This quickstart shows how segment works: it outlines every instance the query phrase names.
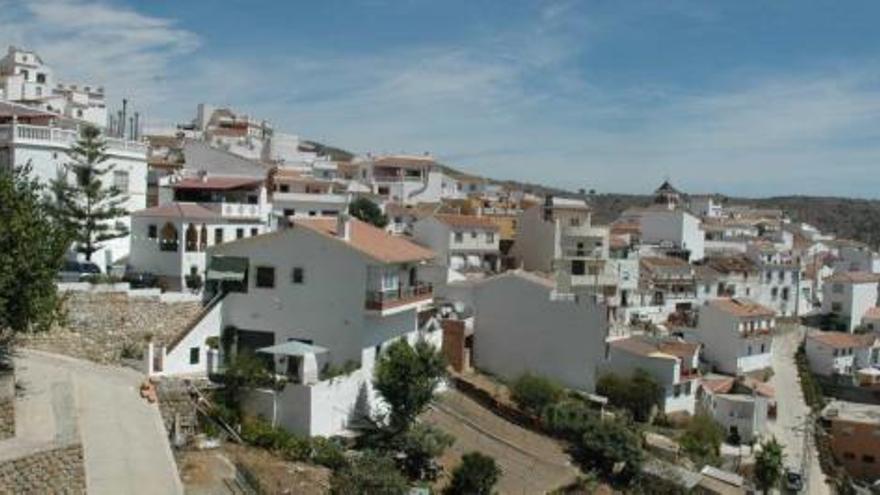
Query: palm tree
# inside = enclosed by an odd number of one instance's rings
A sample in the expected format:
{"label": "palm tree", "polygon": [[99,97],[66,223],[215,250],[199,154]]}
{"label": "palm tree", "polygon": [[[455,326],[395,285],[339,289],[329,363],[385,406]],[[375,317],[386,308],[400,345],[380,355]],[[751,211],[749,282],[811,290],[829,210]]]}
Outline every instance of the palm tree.
{"label": "palm tree", "polygon": [[756,454],[755,476],[758,487],[766,494],[770,488],[775,487],[779,481],[782,475],[784,456],[783,447],[773,437],[762,443],[760,451]]}

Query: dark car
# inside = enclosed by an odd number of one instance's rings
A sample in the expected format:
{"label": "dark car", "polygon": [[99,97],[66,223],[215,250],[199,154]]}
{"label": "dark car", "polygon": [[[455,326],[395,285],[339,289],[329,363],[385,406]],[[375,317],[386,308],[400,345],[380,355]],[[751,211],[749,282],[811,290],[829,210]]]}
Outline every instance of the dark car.
{"label": "dark car", "polygon": [[794,493],[799,493],[803,490],[804,486],[803,479],[802,475],[798,472],[792,469],[787,469],[785,473],[784,479],[784,483],[787,491]]}
{"label": "dark car", "polygon": [[134,289],[145,288],[153,288],[158,286],[158,278],[155,274],[148,272],[143,272],[127,271],[123,278],[124,281],[129,283],[130,287]]}
{"label": "dark car", "polygon": [[90,278],[101,274],[100,268],[94,263],[87,261],[82,262],[73,260],[67,260],[62,267],[57,276],[58,280],[62,282],[79,282],[86,281]]}

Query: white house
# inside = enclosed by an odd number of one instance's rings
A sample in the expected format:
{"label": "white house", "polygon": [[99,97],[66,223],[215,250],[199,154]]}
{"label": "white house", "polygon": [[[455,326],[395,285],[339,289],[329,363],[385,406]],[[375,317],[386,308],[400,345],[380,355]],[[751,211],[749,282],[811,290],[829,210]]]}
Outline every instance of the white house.
{"label": "white house", "polygon": [[595,389],[596,369],[603,359],[608,326],[606,307],[590,298],[558,292],[554,281],[529,272],[514,270],[480,281],[474,288],[474,329],[473,358],[474,366],[509,380],[513,380],[525,373],[540,375],[557,381],[568,387],[590,392]]}
{"label": "white house", "polygon": [[706,409],[716,422],[720,424],[728,435],[736,434],[742,443],[747,443],[758,439],[765,432],[768,415],[768,398],[756,393],[750,394],[728,393],[720,394],[706,394],[703,403]]}
{"label": "white house", "polygon": [[808,333],[805,348],[812,373],[825,376],[836,375],[852,375],[861,369],[870,368],[880,368],[880,337],[872,333],[858,335],[841,332],[816,331]]}
{"label": "white house", "polygon": [[812,308],[810,284],[803,282],[805,266],[802,259],[797,252],[787,248],[781,248],[769,242],[762,241],[749,244],[746,255],[755,262],[760,271],[762,290],[757,294],[750,297],[754,300],[777,311],[782,316],[792,316],[804,314]]}
{"label": "white house", "polygon": [[436,214],[417,220],[413,227],[412,239],[437,253],[436,262],[440,265],[459,272],[471,271],[492,272],[499,270],[500,246],[499,226],[491,220],[481,216],[442,214]]}
{"label": "white house", "polygon": [[433,203],[445,198],[463,198],[466,194],[462,190],[459,182],[445,173],[430,155],[396,155],[368,156],[358,162],[359,172],[358,180],[369,185],[372,193],[388,201],[407,204],[426,202]]}
{"label": "white house", "polygon": [[633,306],[629,311],[630,318],[640,320],[648,320],[658,323],[664,322],[671,313],[693,309],[697,301],[697,275],[695,267],[691,265],[682,259],[673,257],[641,257],[639,261],[639,289],[638,298]]}
{"label": "white house", "polygon": [[880,256],[867,246],[859,244],[839,246],[837,256],[832,265],[835,272],[839,272],[843,271],[854,272],[880,273]]}
{"label": "white house", "polygon": [[335,216],[347,210],[350,199],[350,195],[346,193],[344,185],[334,181],[306,175],[296,170],[281,168],[276,168],[270,173],[271,199],[274,215],[289,217],[296,217]]}
{"label": "white house", "polygon": [[693,337],[704,345],[703,355],[706,361],[720,372],[739,375],[772,367],[772,331],[775,327],[775,311],[748,299],[736,298],[715,299],[700,307],[697,327]]}
{"label": "white house", "polygon": [[667,254],[680,253],[686,254],[687,261],[694,261],[701,260],[705,255],[705,234],[702,229],[700,219],[688,212],[681,209],[671,209],[663,205],[654,205],[641,211],[639,218],[639,223],[642,243],[658,245],[662,249],[666,250]]}
{"label": "white house", "polygon": [[[67,153],[78,139],[84,122],[67,118],[55,113],[0,101],[0,168],[18,167],[30,164],[32,177],[47,185],[67,171],[66,165],[71,161]],[[114,169],[104,179],[119,188],[127,197],[122,206],[131,212],[142,209],[146,206],[147,148],[143,143],[105,136],[107,160],[103,165],[113,165]],[[91,257],[104,270],[129,253],[129,240],[127,236],[102,243],[102,248]],[[129,216],[124,216],[112,221],[127,227],[131,226]]]}
{"label": "white house", "polygon": [[716,198],[710,195],[697,196],[693,195],[688,198],[688,208],[691,213],[701,218],[721,218],[723,215],[723,206]]}
{"label": "white house", "polygon": [[680,413],[694,414],[699,375],[698,371],[700,344],[674,339],[658,339],[645,336],[634,336],[608,341],[608,358],[603,367],[603,371],[626,377],[630,376],[638,369],[644,370],[653,377],[664,390],[662,409],[665,414]]}
{"label": "white house", "polygon": [[835,327],[834,329],[852,332],[858,325],[866,313],[878,304],[878,283],[880,283],[880,274],[865,272],[851,272],[847,271],[835,273],[823,281],[822,313],[831,316],[830,325]]}
{"label": "white house", "polygon": [[212,335],[219,335],[221,330],[234,332],[236,353],[251,352],[264,357],[277,375],[286,378],[282,389],[260,389],[252,391],[244,403],[245,410],[292,431],[307,435],[332,435],[341,433],[358,415],[378,406],[372,388],[373,369],[377,355],[393,340],[404,337],[413,342],[421,337],[439,346],[442,334],[419,326],[420,314],[432,306],[432,288],[419,280],[419,266],[434,257],[433,252],[342,214],[336,218],[295,219],[291,225],[279,231],[218,245],[209,250],[208,293],[222,294],[219,326]]}

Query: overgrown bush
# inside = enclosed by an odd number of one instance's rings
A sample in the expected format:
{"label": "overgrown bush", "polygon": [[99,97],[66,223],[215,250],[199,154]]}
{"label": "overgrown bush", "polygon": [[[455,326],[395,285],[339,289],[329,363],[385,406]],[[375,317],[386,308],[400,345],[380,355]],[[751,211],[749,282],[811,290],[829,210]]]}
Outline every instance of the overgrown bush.
{"label": "overgrown bush", "polygon": [[725,436],[724,429],[707,414],[701,413],[694,416],[686,427],[685,432],[680,439],[680,444],[685,453],[700,467],[707,464],[717,466],[720,460],[720,448]]}
{"label": "overgrown bush", "polygon": [[549,405],[544,408],[542,415],[542,420],[545,427],[555,435],[571,440],[575,440],[581,437],[586,428],[587,422],[598,420],[598,412],[592,409],[583,401],[569,398]]}
{"label": "overgrown bush", "polygon": [[597,419],[592,421],[586,421],[583,435],[573,448],[574,457],[581,465],[585,471],[596,470],[606,479],[616,482],[626,484],[640,471],[644,457],[641,435],[631,424],[618,420],[605,420]]}
{"label": "overgrown bush", "polygon": [[477,452],[470,452],[463,456],[460,464],[453,470],[451,482],[444,492],[447,495],[492,495],[494,487],[501,475],[501,470],[493,458]]}
{"label": "overgrown bush", "polygon": [[390,457],[371,451],[367,451],[353,460],[341,469],[334,471],[331,481],[331,494],[336,495],[405,495],[409,489],[407,479],[398,471],[394,462]]}
{"label": "overgrown bush", "polygon": [[310,443],[310,459],[313,463],[324,466],[330,469],[335,470],[340,469],[347,464],[344,448],[336,441],[322,437],[313,437],[308,440]]}
{"label": "overgrown bush", "polygon": [[624,377],[611,373],[603,375],[599,380],[596,387],[597,393],[608,398],[609,402],[612,406],[627,410],[636,421],[645,422],[649,420],[654,409],[662,403],[664,390],[651,375],[641,369],[637,369],[631,377]]}
{"label": "overgrown bush", "polygon": [[434,464],[434,458],[438,457],[454,443],[454,437],[428,424],[417,423],[395,440],[395,450],[403,454],[400,465],[405,474],[412,480],[433,480],[437,473],[433,468]]}
{"label": "overgrown bush", "polygon": [[819,413],[825,407],[825,399],[821,387],[818,383],[810,370],[808,359],[803,344],[801,344],[798,349],[795,355],[795,359],[801,386],[805,401],[814,413]]}
{"label": "overgrown bush", "polygon": [[516,379],[510,386],[511,397],[519,408],[535,416],[540,416],[546,407],[559,401],[565,396],[565,389],[557,383],[549,379],[528,373],[525,373]]}
{"label": "overgrown bush", "polygon": [[281,428],[275,427],[260,418],[246,418],[242,423],[241,436],[244,441],[254,446],[270,450],[289,461],[302,461],[324,466],[334,470],[340,469],[347,465],[347,460],[344,447],[340,443],[328,438],[320,437],[307,438],[289,432]]}

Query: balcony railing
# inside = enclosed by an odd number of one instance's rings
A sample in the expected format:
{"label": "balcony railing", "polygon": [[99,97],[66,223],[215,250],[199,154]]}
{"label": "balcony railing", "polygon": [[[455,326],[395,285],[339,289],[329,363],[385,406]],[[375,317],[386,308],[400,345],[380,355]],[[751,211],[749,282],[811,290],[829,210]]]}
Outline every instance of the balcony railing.
{"label": "balcony railing", "polygon": [[260,218],[264,215],[260,204],[237,203],[231,203],[222,202],[218,203],[200,203],[200,205],[227,218]]}
{"label": "balcony railing", "polygon": [[[15,124],[0,126],[0,140],[25,143],[44,144],[59,146],[69,146],[76,142],[79,136],[76,130],[42,126]],[[107,137],[105,141],[108,151],[139,153],[147,153],[147,145],[139,142]]]}
{"label": "balcony railing", "polygon": [[366,295],[366,309],[381,311],[408,304],[421,301],[430,300],[433,295],[432,284],[419,284],[414,286],[402,287],[395,290],[375,291],[368,291]]}

